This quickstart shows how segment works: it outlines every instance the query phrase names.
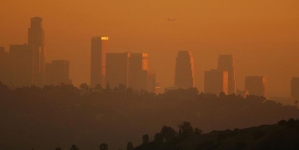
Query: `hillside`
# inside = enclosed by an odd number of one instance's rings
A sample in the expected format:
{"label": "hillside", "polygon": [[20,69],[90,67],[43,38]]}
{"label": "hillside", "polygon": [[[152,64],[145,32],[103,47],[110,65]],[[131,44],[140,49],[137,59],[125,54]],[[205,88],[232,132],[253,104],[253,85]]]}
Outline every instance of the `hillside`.
{"label": "hillside", "polygon": [[286,106],[264,98],[265,97],[249,96],[246,98],[236,95],[219,95],[200,93],[195,88],[187,89],[180,89],[157,95],[143,91],[137,92],[131,89],[127,89],[121,86],[113,89],[108,87],[104,88],[91,89],[87,86],[82,86],[78,88],[71,85],[50,86],[46,86],[42,88],[32,86],[12,89],[0,84],[0,149],[14,150],[35,149],[52,150],[58,147],[65,149],[69,149],[71,144],[75,144],[81,149],[98,150],[100,143],[107,143],[110,149],[126,148],[127,142],[131,142],[136,146],[142,142],[141,135],[148,134],[150,139],[154,139],[155,133],[160,130],[162,126],[170,126],[176,129],[179,123],[184,121],[191,122],[193,126],[200,128],[205,134],[214,130],[222,130],[240,128],[244,128],[266,124],[274,124],[283,119],[298,118],[299,114],[299,108],[292,106]]}
{"label": "hillside", "polygon": [[153,141],[148,143],[144,143],[134,149],[137,150],[299,150],[299,120],[290,119],[289,121],[282,120],[278,124],[270,125],[265,125],[243,129],[239,129],[220,131],[213,131],[209,133],[203,134],[191,134],[186,137],[180,134],[174,137],[169,141],[165,142],[159,142],[157,138]]}

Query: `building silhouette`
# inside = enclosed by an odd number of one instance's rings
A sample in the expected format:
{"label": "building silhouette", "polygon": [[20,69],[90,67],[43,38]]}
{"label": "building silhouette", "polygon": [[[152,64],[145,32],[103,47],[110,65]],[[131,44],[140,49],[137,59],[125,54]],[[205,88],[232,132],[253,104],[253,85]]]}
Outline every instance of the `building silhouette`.
{"label": "building silhouette", "polygon": [[232,55],[219,55],[218,60],[218,70],[227,71],[228,73],[228,94],[231,94],[236,93],[236,87],[235,74],[234,59]]}
{"label": "building silhouette", "polygon": [[108,37],[93,37],[91,41],[91,63],[90,82],[91,86],[94,87],[99,84],[102,86],[105,86],[106,84],[106,54],[108,50]]}
{"label": "building silhouette", "polygon": [[128,81],[129,83],[128,85],[135,90],[147,90],[147,86],[148,70],[148,54],[146,53],[131,53],[130,57],[129,68],[129,73],[128,77],[129,77]]}
{"label": "building silhouette", "polygon": [[127,52],[123,53],[107,53],[107,61],[106,65],[107,65],[106,71],[107,75],[106,73],[107,84],[112,88],[118,87],[120,84],[126,86],[124,87],[128,87],[128,83],[129,69],[130,59],[131,53]]}
{"label": "building silhouette", "polygon": [[218,93],[225,92],[223,93],[228,94],[228,71],[224,71],[215,69],[212,69],[212,70],[204,72],[204,92],[207,93],[220,94]]}
{"label": "building silhouette", "polygon": [[44,84],[45,78],[45,56],[44,37],[44,30],[42,26],[42,18],[38,17],[33,17],[35,18],[31,18],[31,22],[30,27],[28,30],[28,45],[32,50],[32,84],[39,86],[41,86]]}
{"label": "building silhouette", "polygon": [[293,77],[291,81],[291,96],[293,99],[293,103],[298,106],[299,106],[299,77]]}
{"label": "building silhouette", "polygon": [[11,75],[10,62],[9,52],[6,52],[4,47],[0,47],[0,82],[6,85],[10,85],[10,79]]}
{"label": "building silhouette", "polygon": [[245,90],[248,90],[249,94],[249,95],[253,95],[266,97],[265,90],[266,92],[266,77],[262,76],[249,76],[245,77]]}
{"label": "building silhouette", "polygon": [[147,89],[145,89],[149,92],[153,93],[157,93],[156,88],[157,88],[156,84],[157,86],[156,81],[156,71],[154,70],[148,70],[147,73]]}
{"label": "building silhouette", "polygon": [[29,86],[33,85],[33,72],[32,74],[33,69],[32,65],[33,61],[32,56],[33,58],[33,52],[30,46],[26,44],[22,45],[10,45],[10,53],[9,51],[10,57],[10,65],[11,69],[10,76],[11,74],[10,81],[11,85],[15,87]]}
{"label": "building silhouette", "polygon": [[54,60],[50,63],[47,63],[46,66],[46,84],[49,85],[55,85],[66,84],[70,84],[72,83],[69,77],[69,61],[67,60]]}
{"label": "building silhouette", "polygon": [[176,57],[175,76],[175,87],[180,88],[189,88],[194,87],[194,62],[192,53],[189,51],[179,51],[177,57]]}

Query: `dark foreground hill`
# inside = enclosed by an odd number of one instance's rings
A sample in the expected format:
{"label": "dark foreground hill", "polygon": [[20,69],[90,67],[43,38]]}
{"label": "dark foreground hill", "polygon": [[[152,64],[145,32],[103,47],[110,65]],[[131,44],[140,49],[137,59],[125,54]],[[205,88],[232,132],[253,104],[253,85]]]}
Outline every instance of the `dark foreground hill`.
{"label": "dark foreground hill", "polygon": [[266,124],[273,124],[284,119],[294,118],[298,119],[299,113],[299,108],[292,106],[286,106],[264,98],[265,97],[249,96],[245,98],[237,95],[227,95],[223,94],[218,95],[199,93],[197,89],[193,88],[189,89],[180,89],[157,95],[142,91],[137,93],[131,89],[120,86],[116,88],[103,88],[99,87],[92,89],[85,85],[83,85],[79,88],[69,85],[36,87],[10,88],[0,84],[0,150],[27,150],[33,148],[36,150],[52,150],[58,147],[64,150],[69,149],[71,144],[75,144],[81,149],[98,150],[100,143],[107,143],[110,149],[126,148],[127,142],[131,142],[136,146],[142,142],[141,135],[145,133],[149,135],[150,140],[155,138],[155,133],[161,129],[161,126],[171,126],[177,129],[178,123],[185,121],[190,122],[196,127],[201,129],[205,133],[215,130],[222,130],[240,128],[244,128]]}
{"label": "dark foreground hill", "polygon": [[[161,140],[156,136],[155,140],[151,142],[146,143],[146,142],[135,148],[135,150],[299,150],[299,120],[290,119],[289,121],[282,120],[278,124],[270,125],[265,125],[243,129],[239,129],[220,131],[213,131],[206,134],[202,134],[194,132],[189,132],[189,135],[183,135],[182,129],[178,135],[172,137],[171,140],[165,141],[162,136]],[[156,134],[156,135],[160,134],[164,135],[162,128],[161,132]]]}

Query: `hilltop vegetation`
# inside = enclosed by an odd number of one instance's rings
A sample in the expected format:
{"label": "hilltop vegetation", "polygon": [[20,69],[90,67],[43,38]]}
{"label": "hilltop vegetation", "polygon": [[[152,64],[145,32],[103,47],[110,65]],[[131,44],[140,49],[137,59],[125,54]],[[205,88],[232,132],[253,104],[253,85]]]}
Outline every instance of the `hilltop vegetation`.
{"label": "hilltop vegetation", "polygon": [[240,128],[244,128],[266,124],[274,124],[280,120],[299,117],[299,111],[297,107],[283,105],[266,99],[262,97],[250,96],[246,98],[236,95],[228,95],[222,94],[218,95],[199,93],[196,88],[186,89],[180,89],[157,95],[143,91],[136,92],[129,88],[122,86],[113,89],[108,86],[104,88],[98,86],[93,89],[89,88],[86,84],[82,84],[79,88],[69,85],[34,87],[35,86],[11,89],[0,83],[0,118],[2,121],[0,125],[0,149],[12,149],[16,150],[30,149],[33,147],[37,149],[51,150],[58,146],[64,149],[69,149],[69,146],[75,143],[81,149],[99,149],[99,143],[105,143],[109,144],[109,149],[114,149],[126,147],[128,140],[138,146],[142,141],[139,135],[147,133],[150,141],[155,138],[155,132],[160,130],[161,126],[168,126],[177,127],[179,122],[191,122],[205,133],[215,130],[222,130]]}
{"label": "hilltop vegetation", "polygon": [[[265,125],[243,129],[239,129],[219,131],[213,131],[206,134],[202,134],[193,130],[190,123],[184,122],[183,124],[188,124],[189,128],[185,129],[180,128],[180,132],[178,134],[174,134],[171,138],[167,137],[163,126],[161,132],[157,133],[154,140],[150,142],[144,142],[139,146],[138,146],[133,150],[250,150],[299,150],[299,120],[289,119],[288,121],[282,120],[277,123],[279,124],[269,125]],[[187,130],[188,134],[181,132]],[[161,135],[160,137],[157,135]]]}

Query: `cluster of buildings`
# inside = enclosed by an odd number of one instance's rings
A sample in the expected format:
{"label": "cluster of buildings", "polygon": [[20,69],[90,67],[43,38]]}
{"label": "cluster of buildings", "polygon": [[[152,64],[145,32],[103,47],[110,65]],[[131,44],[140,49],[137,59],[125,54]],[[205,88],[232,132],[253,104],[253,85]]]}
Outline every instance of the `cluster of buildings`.
{"label": "cluster of buildings", "polygon": [[[12,87],[18,87],[35,85],[37,86],[67,84],[73,84],[69,77],[69,70],[70,66],[68,60],[53,60],[49,63],[45,63],[44,30],[42,26],[42,18],[35,17],[30,19],[32,20],[28,31],[28,40],[27,44],[9,45],[9,51],[5,51],[4,47],[0,47],[0,81],[5,84]],[[109,53],[108,48],[109,37],[93,37],[91,40],[91,52],[90,85],[93,88],[99,85],[103,87],[108,85],[112,88],[121,86],[126,87],[130,87],[135,90],[144,90],[150,92],[158,93],[162,89],[156,82],[156,70],[148,70],[148,53],[132,53],[128,52],[118,53]],[[244,96],[253,95],[266,97],[265,91],[266,87],[266,77],[262,76],[249,76],[245,77],[245,89],[241,91],[236,89],[235,70],[233,55],[220,55],[218,58],[218,67],[204,72],[204,92],[218,94],[222,92],[226,94],[236,94]],[[165,89],[164,91],[181,88],[190,88],[194,87],[194,61],[191,51],[179,51],[176,60],[174,82],[174,86]],[[291,81],[291,98],[281,98],[277,97],[272,99],[280,100],[287,99],[294,104],[299,100],[299,77],[294,77]]]}
{"label": "cluster of buildings", "polygon": [[156,92],[156,70],[148,70],[148,53],[132,53],[128,52],[118,53],[108,53],[108,45],[109,37],[93,37],[91,41],[91,62],[90,83],[91,87],[95,87],[98,85],[104,86],[108,85],[113,88],[121,85],[126,87],[130,87],[135,90],[142,90],[150,92]]}
{"label": "cluster of buildings", "polygon": [[[245,91],[236,90],[235,70],[234,63],[234,59],[232,55],[220,55],[218,58],[218,65],[217,69],[213,69],[204,72],[204,92],[209,93],[218,94],[222,92],[226,94],[239,94],[243,96],[252,95],[262,96],[266,97],[265,93],[266,79],[264,76],[247,76],[245,79]],[[181,88],[190,88],[194,87],[194,62],[192,54],[190,51],[179,51],[176,59],[175,76],[175,82],[173,87],[166,88],[166,91],[169,90]]]}
{"label": "cluster of buildings", "polygon": [[[236,89],[235,71],[234,60],[233,55],[219,55],[218,60],[218,65],[217,69],[212,69],[204,72],[204,93],[220,94],[220,93],[241,95],[241,96],[245,97],[248,95],[253,95],[266,97],[266,76],[245,76],[245,86],[244,90],[240,90]],[[190,88],[194,87],[194,66],[193,57],[190,51],[179,51],[176,61],[175,79],[175,83],[173,87],[166,88],[165,91],[181,88]],[[291,81],[291,97],[270,97],[270,99],[279,102],[283,104],[292,105],[299,105],[299,77],[294,77]]]}
{"label": "cluster of buildings", "polygon": [[[5,51],[4,47],[0,47],[0,80],[2,83],[11,87],[19,87],[35,85],[40,87],[46,85],[72,84],[72,81],[69,76],[69,70],[70,66],[68,60],[53,60],[49,63],[45,63],[44,30],[42,26],[42,18],[36,17],[31,19],[31,23],[28,32],[28,42],[25,44],[10,45],[8,51]],[[106,86],[107,84],[112,88],[120,86],[130,87],[136,90],[145,90],[151,92],[155,92],[158,87],[156,87],[156,71],[148,69],[148,53],[131,53],[127,52],[123,53],[108,53],[108,45],[109,37],[93,37],[91,41],[91,70],[90,83],[91,87],[96,87],[97,85]]]}
{"label": "cluster of buildings", "polygon": [[44,34],[44,30],[42,26],[42,18],[36,17],[31,19],[31,23],[28,29],[28,40],[26,44],[17,44],[9,46],[9,51],[5,51],[4,47],[0,47],[0,80],[2,83],[12,87],[18,87],[36,85],[34,86],[53,85],[62,83],[71,84],[71,80],[69,78],[69,61],[65,60],[54,60],[49,63],[45,63],[45,57]]}

